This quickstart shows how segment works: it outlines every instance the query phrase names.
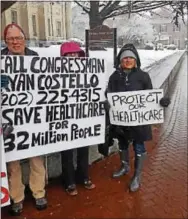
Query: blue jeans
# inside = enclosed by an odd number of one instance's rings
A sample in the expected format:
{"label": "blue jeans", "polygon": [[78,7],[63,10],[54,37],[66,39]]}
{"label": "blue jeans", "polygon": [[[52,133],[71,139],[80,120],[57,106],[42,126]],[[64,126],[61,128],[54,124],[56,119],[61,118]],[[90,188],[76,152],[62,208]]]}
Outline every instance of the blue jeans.
{"label": "blue jeans", "polygon": [[145,146],[144,142],[140,142],[138,143],[134,141],[133,142],[133,149],[134,147],[135,154],[141,154],[146,152]]}
{"label": "blue jeans", "polygon": [[[133,141],[133,148],[135,152],[135,154],[141,154],[146,152],[145,146],[144,142],[139,142]],[[119,139],[119,149],[122,150],[127,150],[129,145],[129,142],[127,140],[123,139]]]}

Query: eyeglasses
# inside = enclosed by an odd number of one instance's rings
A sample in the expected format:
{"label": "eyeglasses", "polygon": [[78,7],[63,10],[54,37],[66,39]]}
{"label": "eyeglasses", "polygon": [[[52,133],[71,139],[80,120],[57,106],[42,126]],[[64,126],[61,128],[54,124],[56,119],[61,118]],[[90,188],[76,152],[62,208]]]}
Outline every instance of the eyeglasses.
{"label": "eyeglasses", "polygon": [[10,42],[14,42],[14,40],[19,41],[21,41],[25,38],[21,36],[17,36],[19,37],[12,37],[6,38],[6,41]]}

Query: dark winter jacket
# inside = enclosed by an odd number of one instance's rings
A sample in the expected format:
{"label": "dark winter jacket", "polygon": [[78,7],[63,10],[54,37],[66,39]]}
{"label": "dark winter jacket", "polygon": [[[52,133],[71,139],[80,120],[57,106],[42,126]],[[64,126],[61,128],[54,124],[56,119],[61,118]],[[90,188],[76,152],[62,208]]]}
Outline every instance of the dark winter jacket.
{"label": "dark winter jacket", "polygon": [[[153,89],[151,80],[149,74],[145,72],[140,69],[141,65],[140,59],[137,51],[135,47],[131,44],[126,44],[128,45],[123,46],[118,55],[116,61],[116,66],[117,68],[114,73],[110,76],[108,85],[108,89],[107,89],[109,93],[114,92],[120,92],[133,91],[144,90]],[[130,50],[136,55],[137,59],[137,67],[133,69],[132,70],[131,72],[126,74],[119,66],[120,64],[120,56],[123,51],[128,50],[126,49]],[[129,127],[133,140],[140,142],[151,140],[152,138],[151,126],[149,125],[145,125],[141,126]]]}
{"label": "dark winter jacket", "polygon": [[[25,55],[28,56],[38,56],[38,53],[26,47],[25,50]],[[8,55],[9,51],[7,47],[1,50],[1,55]]]}

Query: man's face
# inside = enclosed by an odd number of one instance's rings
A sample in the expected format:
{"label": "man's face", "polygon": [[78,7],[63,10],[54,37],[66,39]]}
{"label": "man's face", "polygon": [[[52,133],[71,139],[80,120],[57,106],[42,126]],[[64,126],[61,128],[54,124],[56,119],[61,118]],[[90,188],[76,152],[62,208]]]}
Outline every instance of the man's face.
{"label": "man's face", "polygon": [[17,27],[13,26],[14,27],[10,27],[7,32],[6,39],[5,39],[8,49],[9,50],[11,54],[18,55],[24,55],[25,45],[25,39],[23,34]]}
{"label": "man's face", "polygon": [[131,69],[135,67],[136,67],[136,60],[134,58],[130,57],[126,57],[122,59],[121,62],[121,67],[124,69]]}

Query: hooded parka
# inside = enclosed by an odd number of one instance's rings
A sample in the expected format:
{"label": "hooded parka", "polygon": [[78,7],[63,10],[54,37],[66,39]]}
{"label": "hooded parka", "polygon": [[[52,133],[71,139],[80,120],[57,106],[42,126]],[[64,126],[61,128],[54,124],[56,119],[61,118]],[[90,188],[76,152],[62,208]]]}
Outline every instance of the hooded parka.
{"label": "hooded parka", "polygon": [[[153,89],[151,80],[149,74],[145,72],[140,69],[141,65],[141,63],[140,58],[136,49],[133,44],[125,44],[121,49],[117,57],[116,62],[116,68],[115,72],[111,75],[109,79],[107,91],[108,93],[117,92],[135,91]],[[128,137],[137,142],[142,142],[147,141],[152,139],[152,135],[151,126],[149,125],[143,125],[141,126],[127,127],[123,127],[119,126],[124,130],[125,135],[130,136]],[[136,68],[133,68],[130,73],[125,73],[122,68],[121,70],[120,63],[120,58],[121,54],[126,50],[129,50],[133,52],[137,58],[137,64]],[[127,130],[127,134],[125,130]]]}

